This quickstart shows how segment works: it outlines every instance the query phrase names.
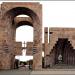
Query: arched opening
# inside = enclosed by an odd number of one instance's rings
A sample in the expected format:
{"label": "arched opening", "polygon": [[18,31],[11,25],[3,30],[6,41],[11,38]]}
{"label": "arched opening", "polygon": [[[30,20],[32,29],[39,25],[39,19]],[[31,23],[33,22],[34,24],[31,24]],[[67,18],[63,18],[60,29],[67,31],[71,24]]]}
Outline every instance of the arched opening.
{"label": "arched opening", "polygon": [[[15,17],[18,16],[19,17],[20,15],[26,15],[29,16],[33,20],[33,22],[38,22],[40,24],[39,18],[38,18],[37,14],[33,11],[31,9],[25,7],[16,7],[16,8],[14,8],[6,12],[6,14],[4,16],[8,16],[8,17],[11,17],[12,21],[14,20]],[[18,15],[19,15],[19,16]]]}
{"label": "arched opening", "polygon": [[[27,42],[33,42],[33,26],[32,21],[29,16],[25,15],[19,15],[17,16],[16,16],[14,20],[16,29],[16,34],[15,35],[16,39],[15,37],[16,42],[22,42],[22,49],[23,47],[22,51],[22,55],[16,55],[15,58],[15,68],[17,69],[23,67],[24,69],[27,65],[28,67],[26,68],[30,69],[30,64],[32,67],[32,62],[31,64],[29,63],[33,61],[33,56],[32,55],[30,56],[26,55],[27,49]],[[31,50],[32,50],[32,49],[31,48]]]}
{"label": "arched opening", "polygon": [[[22,47],[26,47],[26,43],[29,42],[33,42],[33,27],[26,25],[25,26],[21,26],[16,29],[16,40],[17,42],[21,41],[22,43]],[[20,65],[19,69],[20,68],[24,67],[23,68],[27,66],[28,64],[29,68],[28,66],[29,69],[31,65],[32,67],[32,63],[31,63],[33,60],[33,56],[32,55],[30,56],[26,55],[26,53],[27,49],[23,49],[22,51],[22,55],[18,55],[14,57],[16,58],[16,63],[18,59],[20,63],[19,63],[16,64],[16,69],[17,67],[18,69],[17,65],[18,66],[17,64],[19,64]],[[21,37],[20,38],[20,36],[21,36]],[[25,42],[24,43],[24,41],[25,41]]]}

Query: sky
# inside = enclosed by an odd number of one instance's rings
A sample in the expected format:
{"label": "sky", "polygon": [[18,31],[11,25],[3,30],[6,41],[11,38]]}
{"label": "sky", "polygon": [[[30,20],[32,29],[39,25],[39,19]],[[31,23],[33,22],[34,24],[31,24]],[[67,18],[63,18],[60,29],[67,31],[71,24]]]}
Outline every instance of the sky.
{"label": "sky", "polygon": [[[60,27],[58,28],[63,27],[68,28],[72,27],[70,28],[75,28],[75,1],[37,1],[35,2],[40,2],[40,5],[41,3],[43,8],[42,11],[42,19],[43,27]],[[16,33],[16,41],[23,41],[21,42],[25,41],[27,42],[28,41],[33,41],[33,28],[28,26],[24,26],[17,28]],[[21,60],[27,60],[24,58],[26,58],[25,54],[22,53]],[[0,1],[1,4],[3,2],[1,1]],[[30,57],[26,57],[29,58],[30,60]],[[19,56],[18,58],[20,58]],[[32,57],[31,58],[32,60]]]}
{"label": "sky", "polygon": [[[75,26],[75,1],[37,1],[41,3],[39,4],[42,4],[42,19],[43,27],[58,27],[61,28],[59,27],[71,28],[69,27],[74,28]],[[25,41],[25,39],[26,37],[27,40],[26,41],[30,41],[31,40],[32,42],[32,39],[30,39],[28,38],[33,38],[32,35],[34,33],[30,33],[31,32],[33,31],[31,27],[23,27],[16,30],[19,32],[22,28],[23,32],[22,30],[20,34],[22,33],[24,34],[25,33],[26,35],[27,31],[29,35],[29,32],[31,35],[30,36],[32,37],[29,37],[27,36],[27,39],[26,36],[24,37],[25,36],[21,37],[24,39],[22,39],[18,36],[19,34],[18,32],[17,35],[17,40],[21,39],[19,40],[24,41]],[[28,32],[29,29],[31,31]],[[26,31],[26,33],[24,32]]]}

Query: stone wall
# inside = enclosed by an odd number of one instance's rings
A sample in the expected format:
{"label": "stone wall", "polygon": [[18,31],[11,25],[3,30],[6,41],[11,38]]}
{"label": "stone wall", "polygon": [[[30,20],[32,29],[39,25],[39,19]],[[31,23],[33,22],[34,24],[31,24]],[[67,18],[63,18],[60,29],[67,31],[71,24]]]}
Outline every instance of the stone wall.
{"label": "stone wall", "polygon": [[[26,45],[28,46],[25,47],[26,51],[26,55],[28,55],[32,56],[33,54],[34,52],[35,54],[35,50],[33,53],[34,46],[33,48],[33,42],[27,42]],[[45,51],[45,45],[46,44],[42,43],[42,51]]]}
{"label": "stone wall", "polygon": [[[49,47],[45,46],[45,49],[49,48],[48,51],[49,54],[48,55],[50,54],[49,60],[46,65],[50,65],[48,64],[53,65],[55,60],[54,57],[55,56],[54,53],[53,49],[57,42],[59,38],[68,38],[68,42],[69,40],[71,45],[72,45],[73,49],[75,49],[75,33],[74,35],[75,31],[75,28],[49,28],[49,34],[48,32],[49,36]],[[48,39],[47,35],[44,36],[46,36],[45,39]],[[48,31],[48,30],[47,29],[47,31]],[[45,43],[46,45],[46,42]],[[47,60],[48,60],[48,59],[47,58]]]}

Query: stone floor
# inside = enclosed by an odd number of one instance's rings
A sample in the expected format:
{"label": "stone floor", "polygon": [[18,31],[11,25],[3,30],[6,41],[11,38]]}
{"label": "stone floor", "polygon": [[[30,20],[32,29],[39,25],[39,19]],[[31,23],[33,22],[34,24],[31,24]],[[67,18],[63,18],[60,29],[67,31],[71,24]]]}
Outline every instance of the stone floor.
{"label": "stone floor", "polygon": [[0,71],[0,75],[75,75],[75,69],[46,69],[48,70],[36,71],[30,71],[18,70],[5,71]]}

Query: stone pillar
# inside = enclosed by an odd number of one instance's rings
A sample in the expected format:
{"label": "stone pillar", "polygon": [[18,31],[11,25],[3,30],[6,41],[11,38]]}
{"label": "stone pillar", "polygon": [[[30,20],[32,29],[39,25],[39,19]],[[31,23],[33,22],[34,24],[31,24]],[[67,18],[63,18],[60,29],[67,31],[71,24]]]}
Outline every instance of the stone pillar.
{"label": "stone pillar", "polygon": [[33,48],[36,48],[34,49],[35,53],[33,55],[33,69],[36,70],[41,70],[42,68],[42,6],[41,4],[38,8],[37,13],[38,11],[37,16],[35,15],[33,15],[33,19],[34,17],[33,22],[34,32],[32,33],[34,33],[33,37],[34,35],[33,40]]}
{"label": "stone pillar", "polygon": [[41,70],[42,68],[42,24],[41,26],[38,22],[37,25],[35,22],[34,26],[35,24],[34,29],[34,36],[33,49],[33,70]]}
{"label": "stone pillar", "polygon": [[[13,47],[12,43],[13,45],[12,40],[13,42],[12,37],[12,30],[10,29],[12,29],[11,25],[12,27],[11,17],[7,17],[5,14],[5,17],[2,13],[2,17],[0,21],[1,21],[0,30],[1,34],[0,35],[0,41],[2,41],[1,46],[2,44],[2,48],[1,49],[3,52],[2,57],[3,55],[2,60],[3,64],[2,65],[2,69],[11,69],[11,67],[12,61],[11,63],[13,49]],[[6,45],[5,46],[5,44],[6,44]]]}
{"label": "stone pillar", "polygon": [[[7,26],[5,21],[5,17],[3,18],[2,13],[0,12],[0,56],[1,58],[0,58],[0,61],[2,66],[0,69],[10,69],[10,56],[11,55],[9,51],[9,47],[8,47],[8,44],[6,40],[7,38],[6,26]],[[2,11],[2,10],[1,10]]]}
{"label": "stone pillar", "polygon": [[48,40],[48,27],[45,27],[44,30],[44,42],[45,46],[44,55],[44,67],[46,67],[46,66],[48,62],[47,61],[47,57],[48,59],[47,55],[49,55],[49,49],[48,45],[49,47]]}
{"label": "stone pillar", "polygon": [[[14,45],[17,44],[15,41],[16,41],[16,25],[14,24],[12,25],[12,43],[13,43],[13,46],[14,47],[12,51],[12,56],[11,56],[11,69],[14,69],[16,67],[14,65],[15,64],[15,57],[16,55],[21,54],[21,47],[18,47]],[[17,53],[17,50],[18,50],[18,53]],[[19,50],[18,49],[19,49]]]}

